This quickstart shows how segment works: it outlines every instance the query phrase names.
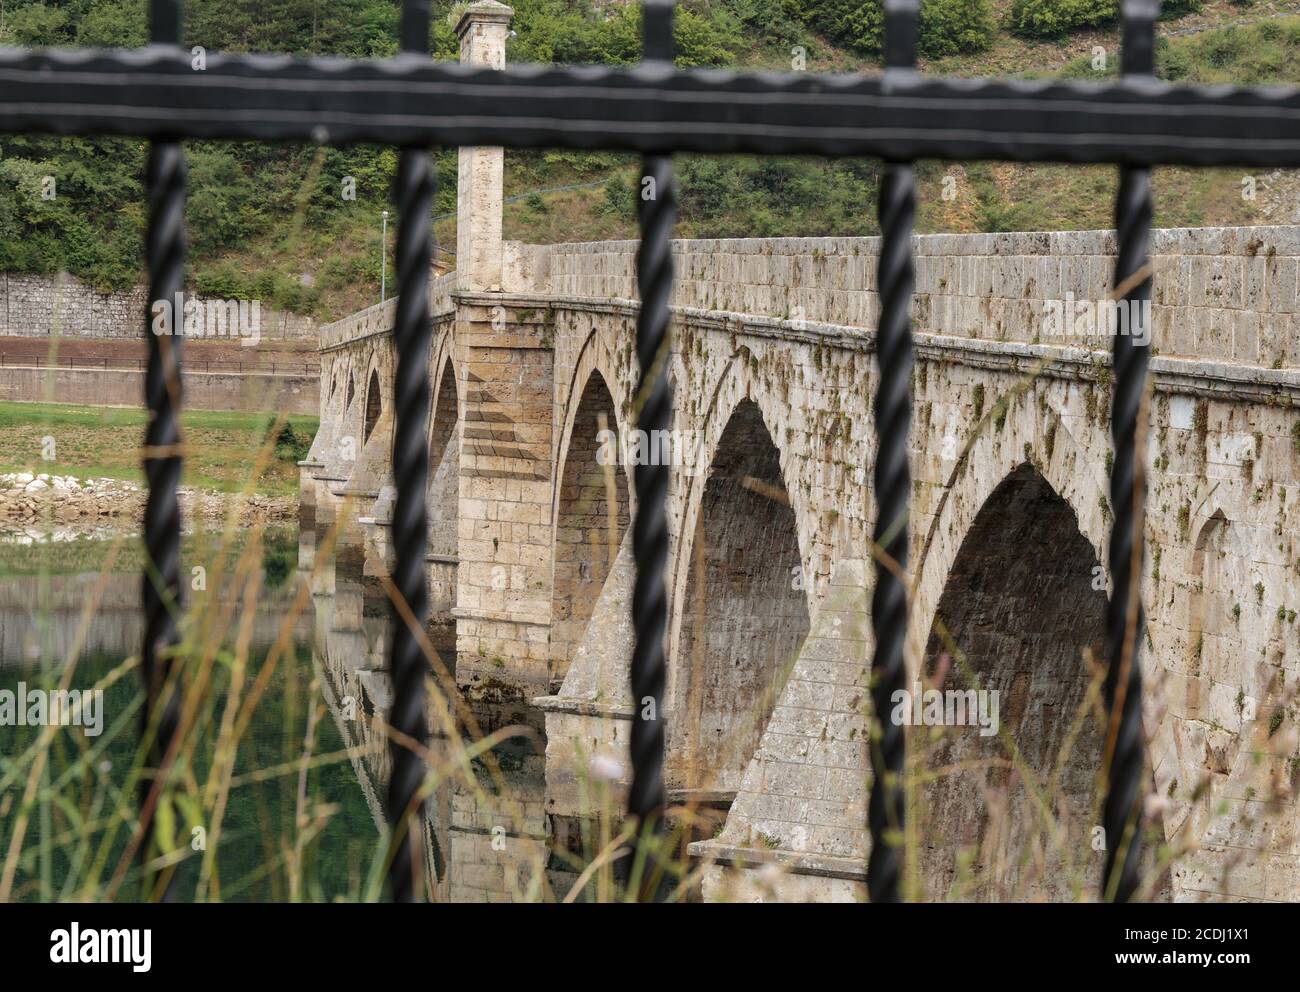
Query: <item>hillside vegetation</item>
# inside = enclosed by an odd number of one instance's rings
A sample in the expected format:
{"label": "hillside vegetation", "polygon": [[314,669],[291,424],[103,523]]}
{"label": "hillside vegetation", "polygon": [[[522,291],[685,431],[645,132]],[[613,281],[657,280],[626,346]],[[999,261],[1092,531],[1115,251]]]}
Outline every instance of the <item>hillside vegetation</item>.
{"label": "hillside vegetation", "polygon": [[[194,290],[227,298],[253,298],[329,320],[378,300],[381,214],[387,203],[397,154],[388,148],[192,142],[188,144],[190,277]],[[49,273],[63,268],[106,289],[126,288],[142,273],[144,142],[0,135],[0,271]],[[679,233],[686,237],[875,234],[876,161],[690,156],[677,157],[681,197]],[[1116,71],[1116,0],[923,0],[920,44],[924,70],[969,76],[994,74],[1104,76]],[[880,0],[683,0],[675,29],[679,65],[876,71],[882,26]],[[1111,225],[1114,169],[921,162],[918,228],[924,232],[1105,227]],[[636,163],[629,155],[531,150],[507,154],[505,236],[536,243],[634,236]],[[1187,82],[1300,83],[1300,16],[1300,3],[1238,4],[1222,0],[1166,0],[1158,54],[1160,76]],[[265,51],[381,57],[395,52],[399,0],[191,0],[186,5],[185,44],[213,51]],[[580,0],[515,0],[511,61],[628,64],[639,59],[639,5]],[[1156,222],[1164,226],[1291,222],[1300,189],[1289,173],[1243,177],[1241,170],[1161,169],[1156,176]],[[0,6],[0,44],[130,47],[146,42],[145,0],[8,0]],[[436,153],[440,183],[433,210],[444,263],[454,266],[455,151]],[[431,45],[438,58],[456,58],[451,3],[435,1]]]}

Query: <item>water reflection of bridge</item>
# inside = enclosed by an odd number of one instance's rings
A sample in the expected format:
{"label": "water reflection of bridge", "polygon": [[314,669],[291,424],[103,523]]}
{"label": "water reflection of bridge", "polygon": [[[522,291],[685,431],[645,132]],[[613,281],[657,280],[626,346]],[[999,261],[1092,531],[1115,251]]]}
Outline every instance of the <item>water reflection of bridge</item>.
{"label": "water reflection of bridge", "polygon": [[[431,739],[431,761],[454,768],[429,801],[424,834],[433,890],[439,900],[495,901],[546,897],[547,830],[543,805],[544,753],[541,716],[524,704],[474,707],[471,717],[481,735],[512,725],[529,725],[539,734],[535,740],[515,738],[493,749],[498,776],[490,775],[486,761],[457,762],[460,750],[443,729]],[[377,831],[385,831],[384,796],[390,758],[381,723],[375,720],[388,712],[392,695],[384,661],[392,626],[385,612],[378,609],[374,581],[337,580],[332,570],[318,583],[323,593],[306,597],[306,607],[292,625],[294,641],[311,647],[312,664],[324,701],[339,732]],[[72,656],[120,659],[137,654],[143,638],[139,583],[135,576],[89,572],[47,576],[15,576],[0,579],[0,668],[27,670],[43,663],[59,664]],[[250,650],[256,655],[266,651],[282,632],[298,590],[292,581],[260,593],[251,626]],[[553,886],[562,896],[570,883],[552,873]],[[444,658],[454,658],[454,644],[436,643]]]}
{"label": "water reflection of bridge", "polygon": [[[485,760],[465,761],[461,742],[469,736],[463,720],[457,720],[454,738],[435,719],[430,745],[432,763],[448,772],[428,802],[425,827],[426,863],[432,869],[431,888],[439,901],[482,902],[545,897],[549,882],[562,893],[567,887],[561,875],[547,871],[547,830],[544,806],[544,745],[540,714],[523,704],[478,705],[468,715],[482,736],[511,725],[528,725],[538,734],[536,740],[514,739],[493,748],[494,775]],[[383,800],[389,767],[387,743],[380,720],[391,704],[391,684],[384,665],[392,621],[374,609],[374,590],[338,575],[329,594],[312,596],[314,616],[313,660],[325,700],[346,746],[353,751],[352,765],[378,828],[384,828]],[[443,658],[454,659],[454,643],[434,644]]]}
{"label": "water reflection of bridge", "polygon": [[[98,571],[44,576],[22,576],[0,579],[0,667],[32,667],[44,660],[55,663],[65,661],[76,648],[81,656],[99,655],[124,658],[137,654],[143,639],[140,583],[135,575],[110,574],[102,578]],[[263,590],[252,622],[251,649],[266,649],[279,635],[293,592],[291,587]],[[310,619],[302,616],[294,627],[295,638],[304,644],[311,633]]]}
{"label": "water reflection of bridge", "polygon": [[[542,715],[526,703],[477,703],[455,727],[455,740],[433,719],[432,764],[450,771],[428,802],[425,837],[433,891],[438,900],[479,902],[563,896],[572,883],[573,873],[549,863],[545,801],[545,738]],[[392,625],[376,594],[373,580],[348,580],[326,565],[291,632],[296,643],[311,646],[312,665],[325,703],[351,757],[352,767],[378,832],[386,828],[383,801],[390,756],[379,718],[389,710],[392,689],[384,666]],[[138,653],[143,636],[139,581],[131,576],[88,571],[50,576],[10,576],[0,580],[0,668],[26,668],[78,658],[126,658]],[[252,622],[251,650],[260,653],[275,643],[299,593],[293,580],[260,592]],[[484,736],[511,725],[530,727],[537,737],[513,737],[494,747],[492,758],[465,761],[460,739]],[[446,641],[447,628],[433,628],[434,645],[450,665],[455,663],[454,641]],[[473,736],[464,725],[470,719],[474,725]]]}

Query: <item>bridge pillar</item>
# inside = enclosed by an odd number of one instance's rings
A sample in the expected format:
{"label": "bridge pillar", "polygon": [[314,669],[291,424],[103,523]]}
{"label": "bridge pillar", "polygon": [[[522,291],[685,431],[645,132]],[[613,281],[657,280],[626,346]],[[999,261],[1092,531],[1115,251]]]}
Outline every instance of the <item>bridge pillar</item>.
{"label": "bridge pillar", "polygon": [[491,701],[521,700],[550,692],[549,636],[552,589],[552,494],[553,353],[549,309],[498,293],[457,295],[457,334],[462,354],[465,393],[460,464],[457,593],[457,682],[470,696]]}
{"label": "bridge pillar", "polygon": [[[548,659],[551,589],[552,506],[553,332],[549,310],[532,300],[502,293],[502,216],[503,152],[502,148],[461,148],[459,155],[457,251],[456,335],[465,395],[460,464],[458,555],[456,602],[458,684],[472,697],[492,701],[521,700],[550,691],[551,674]],[[464,63],[503,69],[508,25],[514,10],[494,0],[481,0],[466,8],[456,27]]]}

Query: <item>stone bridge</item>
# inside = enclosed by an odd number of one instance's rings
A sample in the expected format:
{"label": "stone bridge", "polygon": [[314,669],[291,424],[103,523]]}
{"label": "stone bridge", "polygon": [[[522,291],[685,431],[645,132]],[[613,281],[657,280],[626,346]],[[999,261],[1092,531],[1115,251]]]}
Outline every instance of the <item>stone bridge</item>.
{"label": "stone bridge", "polygon": [[[860,898],[864,890],[872,490],[876,238],[677,241],[671,356],[675,431],[649,454],[671,458],[667,779],[674,801],[717,813],[721,828],[691,848],[705,863],[705,896],[792,899]],[[917,359],[913,386],[910,664],[918,681],[999,691],[1001,729],[912,727],[915,868],[929,898],[1068,898],[1095,892],[1103,857],[1095,836],[1102,744],[1097,663],[1107,591],[1110,346],[1106,307],[1116,245],[1111,231],[915,237]],[[632,488],[626,459],[604,457],[636,442],[634,242],[531,246],[501,241],[501,151],[461,150],[458,269],[433,283],[428,581],[459,689],[475,698],[541,709],[547,734],[545,809],[552,828],[591,814],[588,778],[623,775],[633,702],[629,695]],[[1146,711],[1152,778],[1148,813],[1175,859],[1150,865],[1150,898],[1300,900],[1296,819],[1300,556],[1300,229],[1156,230],[1148,445]],[[337,573],[381,577],[390,561],[391,301],[321,329],[321,428],[302,471],[303,554],[337,528]],[[461,22],[463,57],[491,63],[506,26],[471,7]]]}

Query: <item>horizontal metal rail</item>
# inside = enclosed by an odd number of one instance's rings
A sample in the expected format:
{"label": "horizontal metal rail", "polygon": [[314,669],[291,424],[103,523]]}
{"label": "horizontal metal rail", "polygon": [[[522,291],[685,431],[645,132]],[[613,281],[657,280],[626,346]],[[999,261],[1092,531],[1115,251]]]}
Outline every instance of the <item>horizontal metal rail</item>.
{"label": "horizontal metal rail", "polygon": [[652,62],[629,68],[508,65],[501,70],[432,61],[410,53],[386,60],[303,59],[266,55],[207,55],[205,70],[193,70],[189,53],[166,45],[136,51],[0,49],[0,131],[313,142],[596,148],[656,154],[680,151],[880,157],[890,161],[924,158],[1207,165],[1300,166],[1300,91],[1290,87],[1174,86],[1138,77],[1105,82],[944,79],[904,73],[886,83],[878,76],[675,69]]}

